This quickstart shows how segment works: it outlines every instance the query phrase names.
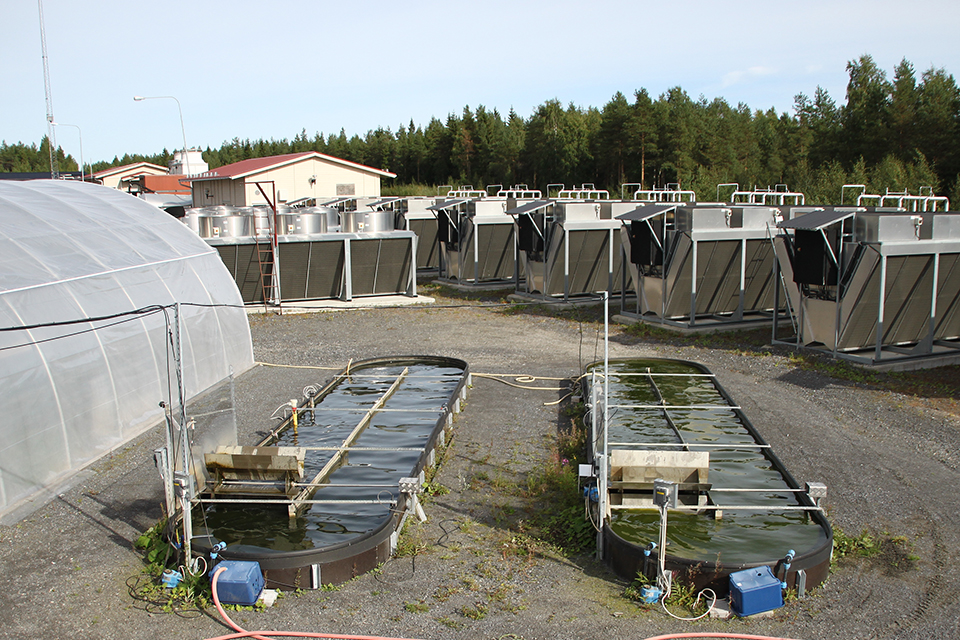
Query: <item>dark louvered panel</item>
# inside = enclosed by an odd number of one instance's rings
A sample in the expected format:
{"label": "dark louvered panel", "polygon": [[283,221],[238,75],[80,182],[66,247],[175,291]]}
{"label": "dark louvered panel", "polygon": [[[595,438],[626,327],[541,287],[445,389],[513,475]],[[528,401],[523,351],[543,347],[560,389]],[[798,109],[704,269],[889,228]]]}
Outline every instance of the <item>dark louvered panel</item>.
{"label": "dark louvered panel", "polygon": [[[256,244],[238,244],[236,245],[220,245],[215,247],[224,263],[234,278],[244,303],[263,303],[263,297],[260,272]],[[268,268],[266,277],[270,276]]]}
{"label": "dark louvered panel", "polygon": [[[760,240],[746,240],[747,254],[744,275],[745,282],[744,311],[748,313],[753,311],[772,310],[774,303],[774,262],[775,258],[772,243],[766,239]],[[781,309],[785,308],[783,301],[785,296],[781,296]]]}
{"label": "dark louvered panel", "polygon": [[491,225],[485,224],[476,226],[478,249],[478,268],[480,280],[499,280],[512,278],[514,274],[514,228],[512,224],[501,224]]}
{"label": "dark louvered panel", "polygon": [[352,240],[350,244],[351,260],[351,273],[352,295],[361,296],[374,294],[378,267],[378,261],[381,244],[379,239],[370,239]]}
{"label": "dark louvered panel", "polygon": [[310,257],[308,279],[306,290],[306,296],[310,299],[321,299],[340,298],[342,294],[342,289],[344,269],[344,240],[316,242],[309,243],[310,249]]}
{"label": "dark louvered panel", "polygon": [[415,233],[418,239],[417,254],[417,269],[436,269],[439,265],[438,230],[436,219],[413,219],[408,222],[409,229]]}
{"label": "dark louvered panel", "polygon": [[935,338],[939,340],[960,338],[960,254],[942,254],[940,258],[938,274],[937,305],[937,324],[935,334]]}
{"label": "dark louvered panel", "polygon": [[919,341],[928,335],[933,286],[933,255],[894,257],[888,258],[884,317],[884,344],[899,344]]}
{"label": "dark louvered panel", "polygon": [[302,300],[308,298],[307,293],[308,267],[310,260],[310,253],[311,243],[301,242],[294,243],[280,243],[279,247],[280,267],[280,285],[283,300]]}
{"label": "dark louvered panel", "polygon": [[700,314],[720,314],[736,312],[739,306],[740,278],[740,253],[741,243],[737,240],[730,241],[702,242],[697,244],[697,264],[698,278],[696,312]]}
{"label": "dark louvered panel", "polygon": [[378,294],[398,294],[405,293],[408,289],[411,273],[411,260],[412,244],[410,238],[381,239],[378,265],[374,290]]}

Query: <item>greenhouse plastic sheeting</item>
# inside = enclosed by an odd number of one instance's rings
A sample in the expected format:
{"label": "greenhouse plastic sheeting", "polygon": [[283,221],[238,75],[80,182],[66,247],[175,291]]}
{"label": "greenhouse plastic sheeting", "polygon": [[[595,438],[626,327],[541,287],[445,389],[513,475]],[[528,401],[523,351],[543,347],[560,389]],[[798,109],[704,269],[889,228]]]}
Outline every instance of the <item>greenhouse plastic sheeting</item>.
{"label": "greenhouse plastic sheeting", "polygon": [[140,199],[102,186],[65,181],[42,180],[25,182],[0,182],[0,416],[0,514],[162,420],[160,401],[178,405],[176,370],[167,339],[167,328],[175,332],[178,302],[183,384],[187,400],[229,377],[253,366],[252,344],[245,310],[235,283],[215,251],[176,219]]}

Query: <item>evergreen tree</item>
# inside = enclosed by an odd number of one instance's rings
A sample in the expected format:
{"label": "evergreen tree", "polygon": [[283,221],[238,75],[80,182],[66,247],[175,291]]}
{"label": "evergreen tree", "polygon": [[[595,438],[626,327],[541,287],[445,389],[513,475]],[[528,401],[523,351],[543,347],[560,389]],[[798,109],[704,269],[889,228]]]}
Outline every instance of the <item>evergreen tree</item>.
{"label": "evergreen tree", "polygon": [[870,164],[878,163],[886,154],[887,146],[891,87],[887,80],[884,72],[876,66],[871,56],[863,55],[856,61],[849,62],[847,68],[849,79],[847,90],[847,102],[842,112],[842,119],[845,144],[844,155],[847,161],[851,162],[861,156]]}
{"label": "evergreen tree", "polygon": [[622,93],[618,91],[602,110],[602,119],[594,155],[598,157],[599,176],[602,183],[608,185],[618,185],[626,182],[626,171],[635,114]]}
{"label": "evergreen tree", "polygon": [[952,75],[941,69],[931,68],[923,73],[921,83],[918,89],[917,116],[917,147],[934,168],[945,183],[960,171],[960,129],[957,124],[960,117],[960,93]]}
{"label": "evergreen tree", "polygon": [[647,162],[658,162],[658,136],[653,102],[646,89],[642,89],[635,91],[634,111],[629,132],[633,153],[639,164],[639,178],[642,188],[647,188]]}
{"label": "evergreen tree", "polygon": [[904,58],[895,69],[892,87],[889,111],[889,132],[890,136],[889,150],[902,160],[910,160],[914,156],[916,148],[916,120],[919,97],[913,66]]}

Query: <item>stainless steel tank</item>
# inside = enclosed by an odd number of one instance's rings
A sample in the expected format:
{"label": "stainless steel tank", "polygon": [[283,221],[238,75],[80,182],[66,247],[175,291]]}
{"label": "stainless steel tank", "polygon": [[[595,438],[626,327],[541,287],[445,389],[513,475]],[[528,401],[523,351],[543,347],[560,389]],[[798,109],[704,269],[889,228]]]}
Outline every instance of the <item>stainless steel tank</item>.
{"label": "stainless steel tank", "polygon": [[317,207],[294,209],[286,213],[278,214],[278,234],[285,235],[321,234],[328,232],[329,219],[326,212]]}
{"label": "stainless steel tank", "polygon": [[240,209],[239,213],[243,215],[248,215],[254,218],[255,235],[262,237],[270,236],[271,228],[272,211],[269,207],[261,206],[254,206],[252,207],[245,207]]}
{"label": "stainless steel tank", "polygon": [[199,219],[202,209],[198,208],[188,208],[185,212],[182,222],[192,230],[199,235]]}
{"label": "stainless steel tank", "polygon": [[375,211],[369,210],[363,210],[349,211],[341,213],[341,231],[347,233],[370,233],[394,231],[394,211]]}
{"label": "stainless steel tank", "polygon": [[205,238],[228,237],[249,237],[255,235],[256,231],[254,216],[247,213],[243,213],[235,207],[214,207],[200,212],[198,216],[198,232],[200,236]]}

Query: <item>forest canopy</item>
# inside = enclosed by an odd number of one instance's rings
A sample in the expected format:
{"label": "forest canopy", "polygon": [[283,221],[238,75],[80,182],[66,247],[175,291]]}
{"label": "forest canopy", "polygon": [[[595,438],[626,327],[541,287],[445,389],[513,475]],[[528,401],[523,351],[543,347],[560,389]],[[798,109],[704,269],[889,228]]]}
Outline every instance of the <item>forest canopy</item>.
{"label": "forest canopy", "polygon": [[[408,185],[470,184],[475,186],[524,184],[543,189],[547,183],[592,183],[619,195],[621,185],[637,183],[649,188],[675,184],[695,191],[701,200],[714,199],[718,184],[735,182],[746,188],[786,185],[807,195],[808,203],[838,203],[843,183],[865,184],[869,193],[908,190],[915,195],[923,185],[960,203],[960,91],[952,75],[935,66],[919,74],[906,59],[897,64],[890,79],[868,54],[847,63],[848,81],[845,103],[839,104],[819,86],[812,96],[796,94],[792,114],[750,109],[746,104],[730,105],[723,99],[692,98],[678,86],[653,99],[642,87],[628,96],[618,91],[602,108],[565,105],[554,99],[542,103],[526,119],[512,110],[506,114],[479,106],[421,125],[412,122],[348,137],[346,132],[308,135],[305,128],[290,140],[232,140],[202,152],[211,169],[245,159],[312,150],[397,173],[396,183],[384,191]],[[49,169],[45,138],[39,146],[0,144],[0,171],[41,171]],[[166,165],[171,155],[165,150],[155,155],[129,155],[93,164],[93,171],[140,161]],[[60,168],[76,167],[76,162],[67,155]]]}

